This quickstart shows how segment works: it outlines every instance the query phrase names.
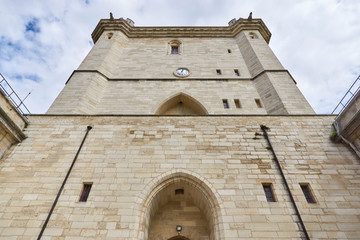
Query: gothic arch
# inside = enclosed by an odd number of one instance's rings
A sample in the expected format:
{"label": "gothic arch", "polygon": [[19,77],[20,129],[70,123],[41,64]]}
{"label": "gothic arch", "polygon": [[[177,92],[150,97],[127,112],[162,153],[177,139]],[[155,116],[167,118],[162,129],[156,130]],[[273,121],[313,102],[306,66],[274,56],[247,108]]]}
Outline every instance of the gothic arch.
{"label": "gothic arch", "polygon": [[169,239],[167,240],[191,240],[187,238],[182,236],[175,236]]}
{"label": "gothic arch", "polygon": [[[222,226],[221,209],[223,209],[220,196],[206,179],[195,173],[185,170],[172,170],[171,172],[165,173],[151,181],[144,189],[137,202],[139,204],[141,216],[140,217],[139,234],[137,239],[149,239],[152,229],[150,229],[153,220],[156,221],[156,215],[159,210],[168,203],[165,201],[171,201],[174,194],[174,190],[178,188],[183,188],[188,196],[184,196],[184,200],[190,199],[194,206],[199,208],[200,213],[203,214],[208,232],[208,239],[213,240],[223,239]],[[156,236],[156,239],[177,239],[175,225],[169,230],[162,230],[162,236]],[[192,233],[187,226],[184,226],[184,230],[181,234],[182,239],[199,239],[198,233]]]}
{"label": "gothic arch", "polygon": [[208,113],[205,107],[197,100],[189,95],[182,92],[180,92],[166,99],[160,104],[155,113],[155,114],[160,115],[207,115]]}

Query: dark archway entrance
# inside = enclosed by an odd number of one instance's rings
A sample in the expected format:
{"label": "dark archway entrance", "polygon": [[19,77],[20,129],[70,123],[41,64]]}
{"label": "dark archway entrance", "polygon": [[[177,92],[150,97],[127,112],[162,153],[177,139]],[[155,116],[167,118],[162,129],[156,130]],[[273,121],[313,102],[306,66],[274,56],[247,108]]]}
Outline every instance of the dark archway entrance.
{"label": "dark archway entrance", "polygon": [[172,97],[162,104],[157,110],[155,114],[162,115],[207,115],[208,113],[202,104],[198,101],[192,97],[188,95],[183,93],[180,93]]}
{"label": "dark archway entrance", "polygon": [[167,240],[189,240],[191,239],[181,236],[175,236],[169,239]]}

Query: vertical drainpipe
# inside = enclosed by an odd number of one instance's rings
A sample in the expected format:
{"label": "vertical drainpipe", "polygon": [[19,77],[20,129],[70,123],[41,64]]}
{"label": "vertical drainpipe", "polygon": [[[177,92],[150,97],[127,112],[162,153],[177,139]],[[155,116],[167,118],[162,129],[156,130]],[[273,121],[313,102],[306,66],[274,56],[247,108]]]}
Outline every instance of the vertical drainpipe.
{"label": "vertical drainpipe", "polygon": [[287,191],[291,201],[294,209],[299,220],[301,227],[306,239],[309,240],[310,240],[310,238],[307,231],[296,204],[290,189],[282,169],[275,152],[272,146],[268,135],[266,129],[267,131],[267,127],[263,125],[261,125],[261,129],[263,132],[265,139],[266,139],[274,158],[276,164],[279,171],[281,175]]}
{"label": "vertical drainpipe", "polygon": [[69,169],[65,178],[64,179],[62,184],[54,201],[50,211],[46,220],[45,221],[39,234],[37,240],[40,240],[44,232],[49,221],[53,211],[55,208],[62,191],[70,174],[73,167],[81,150],[84,143],[90,130],[92,129],[92,126],[87,126],[87,130],[79,147],[77,152]]}

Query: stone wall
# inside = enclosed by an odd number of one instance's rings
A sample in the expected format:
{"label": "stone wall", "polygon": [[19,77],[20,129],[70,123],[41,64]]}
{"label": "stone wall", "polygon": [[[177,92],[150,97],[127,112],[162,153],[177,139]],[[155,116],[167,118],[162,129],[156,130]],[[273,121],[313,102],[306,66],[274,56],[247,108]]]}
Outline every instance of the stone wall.
{"label": "stone wall", "polygon": [[[265,140],[261,135],[260,125],[265,124],[269,129],[269,135],[311,239],[330,238],[356,239],[360,234],[359,204],[360,200],[360,165],[356,155],[344,145],[331,142],[329,138],[332,131],[333,116],[277,116],[171,117],[59,116],[29,116],[31,123],[27,129],[28,138],[14,147],[7,157],[0,161],[0,236],[5,239],[36,239],[58,191],[85,134],[87,125],[93,125],[44,234],[44,239],[144,239],[152,222],[156,222],[156,212],[162,205],[154,205],[154,200],[165,182],[185,181],[197,191],[190,191],[194,211],[200,211],[209,225],[215,229],[211,236],[216,239],[299,239],[300,234],[289,198]],[[309,183],[317,203],[310,204],[304,199],[299,183]],[[262,183],[272,183],[277,202],[267,202],[263,190]],[[87,202],[79,202],[79,196],[84,183],[94,183]]]}
{"label": "stone wall", "polygon": [[[111,32],[105,31],[78,69],[70,78],[65,87],[48,111],[52,114],[67,114],[71,113],[86,114],[154,114],[159,103],[171,95],[185,92],[202,103],[210,114],[258,114],[262,113],[275,114],[314,114],[313,110],[296,86],[289,73],[285,70],[258,31],[243,31],[234,38],[176,38],[181,43],[180,54],[169,54],[169,49],[172,38],[127,38],[122,32],[115,32],[109,40],[108,34]],[[224,98],[239,98],[243,103],[244,109],[224,110],[222,104]],[[186,78],[179,78],[174,75],[175,70],[181,67],[190,69],[190,75]],[[260,98],[265,108],[260,110],[254,103],[255,98]],[[216,69],[221,70],[221,75],[217,74]],[[235,74],[234,70],[238,70],[239,76]],[[252,39],[251,34],[255,34],[256,38]]]}
{"label": "stone wall", "polygon": [[19,142],[23,140],[26,136],[22,130],[27,126],[28,122],[26,118],[19,112],[9,98],[3,93],[0,88],[0,160],[10,147],[14,144]]}

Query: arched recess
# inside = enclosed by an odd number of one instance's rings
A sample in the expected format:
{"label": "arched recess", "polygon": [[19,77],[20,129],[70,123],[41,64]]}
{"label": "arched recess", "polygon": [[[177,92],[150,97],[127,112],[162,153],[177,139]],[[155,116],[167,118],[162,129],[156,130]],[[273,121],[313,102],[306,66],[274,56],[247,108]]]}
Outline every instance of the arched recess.
{"label": "arched recess", "polygon": [[176,236],[174,237],[173,237],[167,240],[191,240],[187,238],[182,236]]}
{"label": "arched recess", "polygon": [[[158,240],[179,239],[174,237],[183,237],[183,239],[189,239],[214,240],[223,239],[222,229],[221,213],[222,205],[220,201],[220,197],[215,191],[208,181],[194,173],[184,170],[178,171],[163,174],[162,176],[156,178],[148,184],[139,199],[144,199],[140,209],[141,214],[138,235],[138,239]],[[176,230],[176,225],[181,225],[183,228],[179,236]],[[174,194],[177,189],[184,189],[183,194]]]}
{"label": "arched recess", "polygon": [[208,113],[205,107],[198,101],[194,98],[184,93],[179,93],[167,99],[161,103],[160,107],[156,110],[155,114],[160,115],[207,115]]}

